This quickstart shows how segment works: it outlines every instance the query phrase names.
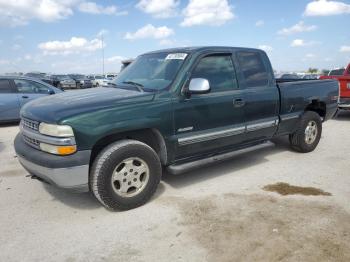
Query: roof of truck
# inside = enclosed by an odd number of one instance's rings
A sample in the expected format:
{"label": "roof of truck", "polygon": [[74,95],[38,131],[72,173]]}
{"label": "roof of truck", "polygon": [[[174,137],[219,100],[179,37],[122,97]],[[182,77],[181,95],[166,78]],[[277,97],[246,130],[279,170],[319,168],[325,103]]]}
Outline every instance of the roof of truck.
{"label": "roof of truck", "polygon": [[229,49],[242,50],[257,50],[262,51],[262,50],[254,48],[237,47],[223,46],[194,46],[190,47],[182,47],[166,49],[158,50],[145,53],[146,54],[159,53],[163,52],[172,53],[182,53],[180,52],[188,53],[199,52],[208,50],[209,51],[224,51]]}

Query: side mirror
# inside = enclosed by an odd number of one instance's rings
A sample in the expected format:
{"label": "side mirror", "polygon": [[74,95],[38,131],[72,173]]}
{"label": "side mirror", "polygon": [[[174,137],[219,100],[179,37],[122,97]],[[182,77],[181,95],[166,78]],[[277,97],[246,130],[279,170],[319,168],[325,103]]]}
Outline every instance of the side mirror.
{"label": "side mirror", "polygon": [[189,84],[188,91],[191,94],[202,94],[209,93],[210,91],[210,85],[208,80],[203,78],[192,78]]}
{"label": "side mirror", "polygon": [[48,94],[51,95],[55,94],[54,90],[50,89],[48,89]]}

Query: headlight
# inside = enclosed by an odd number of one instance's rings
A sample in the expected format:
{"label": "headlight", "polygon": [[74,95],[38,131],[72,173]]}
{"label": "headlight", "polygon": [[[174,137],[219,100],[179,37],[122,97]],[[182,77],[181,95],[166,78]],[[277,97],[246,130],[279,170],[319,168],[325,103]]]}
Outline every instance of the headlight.
{"label": "headlight", "polygon": [[61,155],[69,155],[74,153],[78,150],[77,149],[76,145],[62,146],[52,145],[44,143],[40,143],[40,148],[41,150],[52,154]]}
{"label": "headlight", "polygon": [[50,136],[59,137],[73,137],[74,135],[73,131],[71,127],[67,125],[57,125],[42,123],[40,123],[39,128],[39,132],[42,134]]}
{"label": "headlight", "polygon": [[84,84],[84,81],[82,80],[79,82],[82,84]]}

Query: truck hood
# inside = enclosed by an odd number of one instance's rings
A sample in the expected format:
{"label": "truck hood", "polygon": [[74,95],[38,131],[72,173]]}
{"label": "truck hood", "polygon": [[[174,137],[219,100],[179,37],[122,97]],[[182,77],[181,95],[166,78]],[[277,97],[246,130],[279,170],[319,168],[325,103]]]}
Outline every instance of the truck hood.
{"label": "truck hood", "polygon": [[58,123],[66,118],[81,114],[98,110],[121,106],[126,103],[129,105],[151,100],[154,98],[154,94],[149,92],[142,92],[117,88],[95,88],[91,89],[70,91],[37,99],[26,104],[21,110],[21,117],[27,118],[41,122],[54,123]]}

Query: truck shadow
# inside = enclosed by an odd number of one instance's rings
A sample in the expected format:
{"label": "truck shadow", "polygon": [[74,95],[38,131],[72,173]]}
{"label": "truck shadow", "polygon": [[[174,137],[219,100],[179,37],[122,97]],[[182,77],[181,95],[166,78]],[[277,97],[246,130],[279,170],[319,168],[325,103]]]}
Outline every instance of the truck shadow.
{"label": "truck shadow", "polygon": [[266,156],[268,156],[282,152],[291,150],[289,144],[288,137],[282,137],[275,139],[265,147],[257,150],[239,155],[227,160],[220,162],[204,167],[198,169],[190,172],[179,175],[172,175],[166,172],[163,175],[163,181],[170,186],[176,188],[180,188],[188,186],[192,184],[216,178],[220,176],[232,175],[233,172],[247,168],[267,162]]}
{"label": "truck shadow", "polygon": [[343,121],[350,121],[350,110],[340,110],[337,115],[338,116],[334,117],[334,120]]}
{"label": "truck shadow", "polygon": [[[253,165],[258,165],[267,161],[266,157],[271,155],[290,150],[288,138],[286,137],[274,139],[272,143],[268,143],[266,147],[250,152],[242,154],[225,161],[217,163],[180,175],[170,175],[165,171],[155,194],[150,201],[152,201],[160,197],[165,191],[165,184],[175,188],[180,188],[188,186],[192,184],[216,178],[220,176],[231,175],[236,171],[248,168]],[[96,200],[92,193],[76,193],[69,191],[63,190],[47,184],[44,184],[44,189],[53,197],[52,201],[59,201],[68,206],[78,209],[94,209],[103,208],[101,204]]]}
{"label": "truck shadow", "polygon": [[12,122],[8,122],[0,123],[0,128],[3,127],[9,127],[18,126],[20,122],[18,121],[14,121]]}
{"label": "truck shadow", "polygon": [[[81,193],[74,192],[60,189],[45,183],[43,183],[44,189],[53,197],[51,201],[59,201],[65,205],[69,206],[76,209],[80,209],[84,210],[85,209],[89,210],[101,208],[104,208],[93,195],[91,192],[87,192]],[[165,190],[164,182],[161,182],[158,187],[157,190],[151,200],[151,201],[157,198],[162,195]]]}
{"label": "truck shadow", "polygon": [[45,190],[53,197],[51,201],[59,201],[64,204],[73,208],[80,209],[95,209],[100,208],[102,207],[100,203],[96,200],[90,192],[82,193],[77,193],[65,190],[60,189],[45,183],[43,185]]}

